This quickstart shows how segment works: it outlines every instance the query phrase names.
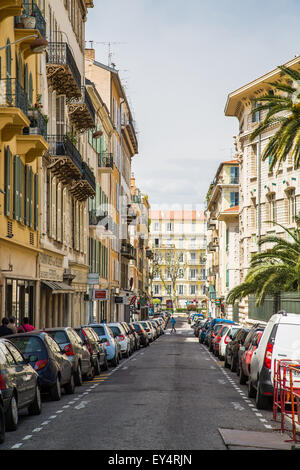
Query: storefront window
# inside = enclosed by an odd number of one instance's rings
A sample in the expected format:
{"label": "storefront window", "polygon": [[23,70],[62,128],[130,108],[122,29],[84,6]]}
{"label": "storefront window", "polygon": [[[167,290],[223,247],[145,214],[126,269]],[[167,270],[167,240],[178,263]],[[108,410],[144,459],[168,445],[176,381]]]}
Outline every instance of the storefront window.
{"label": "storefront window", "polygon": [[34,313],[35,291],[35,282],[33,281],[22,280],[12,279],[6,279],[6,306],[5,313],[7,317],[14,316],[18,325],[22,322],[24,317],[29,317],[30,323],[34,324],[35,317]]}

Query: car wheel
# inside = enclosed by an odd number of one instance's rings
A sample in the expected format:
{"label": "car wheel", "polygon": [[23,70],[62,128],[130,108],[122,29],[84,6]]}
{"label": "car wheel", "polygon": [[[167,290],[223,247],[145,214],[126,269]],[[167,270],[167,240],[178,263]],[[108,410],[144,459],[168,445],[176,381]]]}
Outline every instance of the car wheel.
{"label": "car wheel", "polygon": [[256,391],[252,384],[251,379],[249,376],[248,385],[248,397],[251,398],[255,398],[256,396]]}
{"label": "car wheel", "polygon": [[4,442],[5,438],[5,416],[3,406],[0,406],[0,444]]}
{"label": "car wheel", "polygon": [[269,408],[270,401],[269,398],[263,395],[260,390],[260,383],[258,379],[255,401],[257,409],[264,409],[264,410]]}
{"label": "car wheel", "polygon": [[112,361],[112,363],[113,367],[117,367],[117,366],[119,362],[118,355],[116,355]]}
{"label": "car wheel", "polygon": [[17,401],[15,395],[13,395],[10,402],[8,409],[6,412],[5,417],[6,430],[9,431],[14,431],[17,429],[18,425],[18,410]]}
{"label": "car wheel", "polygon": [[75,381],[73,373],[71,375],[70,382],[64,386],[64,391],[65,389],[66,394],[73,394],[75,390]]}
{"label": "car wheel", "polygon": [[79,363],[78,365],[75,377],[75,383],[77,386],[81,386],[83,383],[82,373],[81,369],[81,365]]}
{"label": "car wheel", "polygon": [[234,357],[232,354],[230,369],[233,373],[234,372],[236,371],[236,360],[235,362]]}
{"label": "car wheel", "polygon": [[59,401],[61,398],[61,385],[59,376],[57,376],[55,385],[52,386],[50,390],[50,395],[52,400],[55,401]]}
{"label": "car wheel", "polygon": [[32,403],[28,408],[28,411],[30,415],[40,415],[41,413],[42,408],[41,401],[41,394],[39,385],[37,385],[36,388],[34,401]]}
{"label": "car wheel", "polygon": [[99,375],[101,371],[100,362],[99,363],[99,359],[97,356],[95,363],[95,375]]}
{"label": "car wheel", "polygon": [[224,363],[224,368],[229,368],[229,365],[227,361],[227,355],[225,352]]}
{"label": "car wheel", "polygon": [[101,370],[104,371],[108,370],[108,362],[106,357],[103,366],[102,364]]}
{"label": "car wheel", "polygon": [[239,383],[243,385],[245,385],[247,381],[247,376],[244,374],[243,369],[241,364],[239,374]]}

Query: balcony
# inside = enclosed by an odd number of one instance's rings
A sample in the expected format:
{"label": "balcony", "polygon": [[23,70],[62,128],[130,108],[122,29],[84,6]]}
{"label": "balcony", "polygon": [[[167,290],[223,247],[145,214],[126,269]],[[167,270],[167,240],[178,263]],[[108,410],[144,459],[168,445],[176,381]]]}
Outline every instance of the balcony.
{"label": "balcony", "polygon": [[71,98],[68,103],[68,110],[70,122],[75,128],[77,132],[81,133],[91,128],[95,128],[95,110],[92,103],[86,88],[82,88],[82,93],[80,98]]}
{"label": "balcony", "polygon": [[43,38],[46,38],[46,22],[41,11],[38,6],[34,0],[23,0],[22,7],[23,5],[23,11],[22,16],[15,16],[15,28],[18,29],[18,34],[21,35],[25,33],[19,30],[23,29],[32,31],[37,30]]}
{"label": "balcony", "polygon": [[6,18],[16,16],[21,14],[22,10],[22,0],[1,0],[0,5],[0,17],[2,21]]}
{"label": "balcony", "polygon": [[30,126],[25,128],[24,127],[23,134],[26,135],[42,135],[45,140],[47,140],[47,120],[45,116],[38,110],[40,109],[29,109],[28,111],[28,115],[30,122]]}
{"label": "balcony", "polygon": [[107,212],[104,213],[100,215],[99,216],[99,212],[95,209],[93,209],[89,211],[89,225],[93,227],[94,226],[102,226],[101,221],[102,221],[109,216],[108,215]]}
{"label": "balcony", "polygon": [[113,156],[111,153],[105,152],[100,152],[98,155],[98,169],[103,173],[112,173],[114,166]]}
{"label": "balcony", "polygon": [[121,255],[126,258],[130,260],[132,260],[136,259],[136,251],[134,247],[129,243],[127,242],[123,242],[121,246]]}
{"label": "balcony", "polygon": [[57,178],[64,184],[70,184],[74,181],[81,179],[82,173],[82,159],[80,153],[67,135],[61,136],[48,136],[49,147],[50,163],[48,167]]}
{"label": "balcony", "polygon": [[68,101],[72,98],[81,99],[82,97],[81,76],[70,48],[67,43],[59,43],[49,42],[48,49],[46,56],[48,84],[56,91],[58,95],[66,95]]}
{"label": "balcony", "polygon": [[152,259],[154,258],[154,254],[152,250],[148,249],[146,249],[146,256],[148,259]]}
{"label": "balcony", "polygon": [[121,122],[122,130],[122,131],[129,140],[136,154],[138,151],[138,144],[135,130],[134,123],[132,120],[128,119],[126,115],[124,115]]}

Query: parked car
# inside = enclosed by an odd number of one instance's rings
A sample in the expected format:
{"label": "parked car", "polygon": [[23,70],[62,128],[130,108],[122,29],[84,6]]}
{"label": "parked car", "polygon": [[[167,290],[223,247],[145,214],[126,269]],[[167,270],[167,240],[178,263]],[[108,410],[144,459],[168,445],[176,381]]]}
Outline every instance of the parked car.
{"label": "parked car", "polygon": [[113,366],[117,366],[119,363],[121,351],[120,343],[115,337],[112,330],[110,328],[106,323],[93,323],[88,325],[94,330],[100,339],[105,345],[107,353],[107,358],[108,362],[112,364]]}
{"label": "parked car", "polygon": [[227,345],[225,350],[224,363],[224,367],[229,367],[232,372],[236,372],[238,363],[238,354],[240,346],[244,343],[246,337],[249,332],[249,329],[244,327],[240,327],[233,336],[231,341]]}
{"label": "parked car", "polygon": [[107,358],[106,349],[103,343],[99,339],[99,338],[95,332],[92,327],[86,326],[75,327],[74,329],[80,337],[83,342],[87,347],[90,354],[90,358],[91,364],[93,370],[92,375],[100,375],[101,370],[108,370],[108,363]]}
{"label": "parked car", "polygon": [[72,327],[57,327],[55,328],[49,328],[42,330],[49,334],[58,344],[61,350],[65,353],[67,357],[71,362],[75,379],[75,385],[81,386],[83,382],[83,378],[87,378],[88,376],[92,376],[92,371],[90,359],[90,354],[87,348],[83,343],[81,339],[76,332]]}
{"label": "parked car", "polygon": [[269,407],[273,393],[274,365],[275,359],[299,359],[300,349],[300,344],[299,340],[300,336],[300,316],[292,313],[287,313],[282,311],[272,316],[265,327],[258,346],[252,355],[250,366],[248,385],[248,397],[255,397],[256,407],[259,409],[264,409]]}
{"label": "parked car", "polygon": [[131,354],[132,349],[130,336],[129,335],[122,324],[117,322],[118,323],[109,323],[108,325],[112,331],[114,335],[114,337],[118,339],[120,343],[122,356],[129,358]]}
{"label": "parked car", "polygon": [[241,326],[237,324],[238,325],[226,325],[226,328],[222,337],[219,344],[219,356],[220,360],[224,360],[226,348],[227,344],[232,340],[233,336]]}
{"label": "parked car", "polygon": [[217,322],[208,334],[207,340],[209,351],[213,352],[213,343],[216,337],[224,325],[222,322]]}
{"label": "parked car", "polygon": [[75,387],[75,380],[71,362],[61,350],[59,346],[53,338],[45,332],[34,330],[34,331],[20,334],[10,335],[9,339],[21,352],[25,358],[39,375],[39,381],[42,392],[50,393],[51,399],[57,401],[61,399],[62,391],[62,387],[68,395],[74,393]]}
{"label": "parked car", "polygon": [[256,350],[259,344],[261,337],[263,333],[263,330],[256,330],[249,343],[250,344],[245,345],[246,341],[246,339],[244,344],[245,348],[243,354],[241,355],[239,371],[239,383],[242,384],[246,384],[248,380],[249,376],[249,372],[250,364],[253,352]]}
{"label": "parked car", "polygon": [[149,338],[147,333],[142,325],[138,322],[133,322],[132,324],[139,336],[140,340],[140,344],[145,347],[148,346],[149,346]]}
{"label": "parked car", "polygon": [[211,320],[206,320],[206,321],[199,332],[199,343],[204,343],[206,335],[208,331],[208,330]]}
{"label": "parked car", "polygon": [[154,333],[153,328],[148,321],[140,321],[139,323],[142,325],[148,336],[149,340],[149,342],[153,342],[154,340]]}
{"label": "parked car", "polygon": [[219,329],[216,332],[214,337],[212,341],[212,351],[214,355],[218,357],[219,355],[219,348],[222,337],[223,337],[228,329],[228,326],[221,324]]}
{"label": "parked car", "polygon": [[153,320],[152,322],[150,319],[150,322],[154,328],[155,332],[155,339],[156,339],[160,336],[161,332],[161,330],[160,326],[157,322]]}
{"label": "parked car", "polygon": [[0,444],[4,442],[5,438],[5,420],[4,403],[3,398],[1,390],[0,391]]}
{"label": "parked car", "polygon": [[237,369],[238,375],[240,374],[240,370],[241,358],[245,351],[249,346],[254,334],[259,330],[263,331],[267,323],[268,322],[261,321],[259,322],[258,322],[253,325],[245,339],[244,344],[240,345],[238,356],[238,365],[239,365]]}
{"label": "parked car", "polygon": [[10,431],[17,430],[19,411],[22,409],[27,408],[30,415],[39,415],[42,409],[41,400],[41,394],[38,374],[20,352],[13,343],[6,338],[0,337],[0,387],[3,400],[5,419],[5,430]]}
{"label": "parked car", "polygon": [[121,324],[123,327],[126,333],[126,334],[130,341],[130,353],[131,355],[134,351],[135,349],[135,341],[134,336],[131,331],[127,323],[128,322],[121,322]]}
{"label": "parked car", "polygon": [[139,335],[132,324],[130,323],[128,323],[128,327],[129,327],[133,335],[135,341],[135,345],[134,349],[137,350],[139,350],[141,346],[140,342],[140,338]]}

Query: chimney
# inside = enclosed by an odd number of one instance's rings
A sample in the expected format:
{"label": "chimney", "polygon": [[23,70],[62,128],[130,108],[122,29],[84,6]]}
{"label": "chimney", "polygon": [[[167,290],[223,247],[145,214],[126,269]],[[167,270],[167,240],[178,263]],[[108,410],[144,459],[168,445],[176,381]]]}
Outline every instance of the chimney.
{"label": "chimney", "polygon": [[85,51],[85,58],[92,61],[95,61],[95,50],[92,48],[86,48]]}

